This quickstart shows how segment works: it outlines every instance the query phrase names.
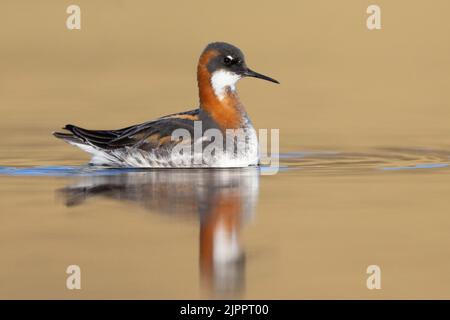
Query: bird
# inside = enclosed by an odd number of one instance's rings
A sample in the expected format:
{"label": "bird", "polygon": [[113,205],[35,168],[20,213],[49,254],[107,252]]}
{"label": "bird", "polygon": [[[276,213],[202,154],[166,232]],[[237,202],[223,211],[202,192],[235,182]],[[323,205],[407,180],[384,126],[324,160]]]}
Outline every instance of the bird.
{"label": "bird", "polygon": [[253,77],[280,84],[277,80],[254,71],[247,67],[244,54],[237,46],[224,42],[211,42],[201,53],[197,67],[197,79],[199,94],[199,105],[196,109],[167,115],[150,121],[116,130],[91,130],[70,124],[65,125],[62,132],[53,132],[54,136],[91,154],[90,165],[97,166],[138,168],[181,167],[240,167],[257,166],[259,162],[257,133],[236,91],[236,82],[245,77]]}

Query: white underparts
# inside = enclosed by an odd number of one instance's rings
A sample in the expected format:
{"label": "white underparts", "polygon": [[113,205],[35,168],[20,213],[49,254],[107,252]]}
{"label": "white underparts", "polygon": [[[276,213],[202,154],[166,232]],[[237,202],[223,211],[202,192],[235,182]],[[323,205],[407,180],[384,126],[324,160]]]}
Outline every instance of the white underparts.
{"label": "white underparts", "polygon": [[[249,123],[242,133],[243,137],[236,139],[236,149],[228,153],[226,145],[221,148],[214,148],[214,145],[209,144],[197,152],[190,144],[183,153],[175,152],[172,150],[166,155],[161,155],[154,151],[148,151],[133,147],[126,147],[114,149],[103,149],[89,144],[67,141],[69,143],[76,146],[92,155],[91,164],[98,165],[106,165],[116,167],[154,168],[173,167],[208,167],[213,168],[227,167],[225,168],[256,166],[259,162],[259,145],[256,130]],[[198,158],[202,161],[197,163]],[[214,149],[215,153],[210,153]],[[199,139],[204,139],[204,136]]]}
{"label": "white underparts", "polygon": [[226,91],[228,87],[231,91],[235,91],[235,85],[237,81],[242,77],[235,73],[229,71],[223,70],[218,70],[213,73],[211,79],[211,84],[214,90],[215,95],[221,100],[225,97]]}

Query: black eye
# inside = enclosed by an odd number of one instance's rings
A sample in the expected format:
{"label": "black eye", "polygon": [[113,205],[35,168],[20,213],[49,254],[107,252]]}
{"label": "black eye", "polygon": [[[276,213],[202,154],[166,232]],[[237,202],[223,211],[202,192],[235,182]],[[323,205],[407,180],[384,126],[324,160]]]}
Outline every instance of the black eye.
{"label": "black eye", "polygon": [[223,61],[225,65],[231,65],[233,60],[231,59],[233,58],[231,58],[227,56],[228,57],[224,57]]}

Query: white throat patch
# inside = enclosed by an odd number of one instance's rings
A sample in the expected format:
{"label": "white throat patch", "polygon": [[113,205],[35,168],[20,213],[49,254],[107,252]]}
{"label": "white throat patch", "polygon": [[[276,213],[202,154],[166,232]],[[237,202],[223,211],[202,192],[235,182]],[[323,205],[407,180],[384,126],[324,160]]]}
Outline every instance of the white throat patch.
{"label": "white throat patch", "polygon": [[214,90],[216,96],[221,100],[225,97],[226,88],[229,87],[233,92],[235,89],[235,85],[237,81],[241,78],[241,76],[235,73],[223,70],[218,70],[213,73],[211,79],[211,83]]}

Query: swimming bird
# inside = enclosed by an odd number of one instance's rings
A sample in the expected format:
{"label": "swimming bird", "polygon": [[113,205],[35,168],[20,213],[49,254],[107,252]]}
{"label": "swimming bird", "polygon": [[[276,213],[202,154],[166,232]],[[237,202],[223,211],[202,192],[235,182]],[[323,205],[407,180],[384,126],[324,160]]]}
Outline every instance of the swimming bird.
{"label": "swimming bird", "polygon": [[258,142],[256,132],[248,115],[236,92],[236,84],[242,77],[252,77],[278,83],[277,80],[253,71],[247,67],[244,55],[240,49],[233,45],[223,42],[209,43],[199,58],[197,69],[197,78],[199,93],[199,107],[193,110],[167,115],[151,121],[116,130],[90,130],[69,124],[63,128],[67,132],[53,132],[54,136],[76,146],[92,155],[91,164],[118,167],[241,167],[258,165]]}

